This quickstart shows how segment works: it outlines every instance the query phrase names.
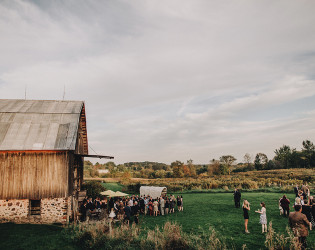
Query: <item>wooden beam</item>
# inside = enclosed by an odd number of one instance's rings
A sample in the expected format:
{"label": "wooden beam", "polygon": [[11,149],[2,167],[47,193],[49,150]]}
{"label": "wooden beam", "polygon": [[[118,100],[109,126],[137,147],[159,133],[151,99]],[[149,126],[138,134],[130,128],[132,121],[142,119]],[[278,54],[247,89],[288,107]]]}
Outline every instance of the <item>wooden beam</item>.
{"label": "wooden beam", "polygon": [[79,154],[75,154],[75,155],[83,157],[99,158],[102,159],[102,158],[109,159],[114,159],[114,157],[113,156],[109,156],[97,155],[89,155]]}

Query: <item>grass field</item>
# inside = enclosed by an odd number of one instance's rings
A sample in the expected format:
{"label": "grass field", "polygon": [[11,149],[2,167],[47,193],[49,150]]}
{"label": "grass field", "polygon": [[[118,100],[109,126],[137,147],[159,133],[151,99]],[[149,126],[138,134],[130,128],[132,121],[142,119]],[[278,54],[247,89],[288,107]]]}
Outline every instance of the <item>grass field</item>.
{"label": "grass field", "polygon": [[122,191],[122,189],[124,186],[119,183],[115,182],[111,183],[109,182],[105,182],[107,183],[102,183],[102,184],[106,189],[107,190],[111,190],[115,192],[118,191]]}
{"label": "grass field", "polygon": [[[193,194],[183,194],[184,204],[184,212],[178,212],[166,216],[154,217],[142,217],[141,223],[142,227],[146,227],[152,229],[157,225],[161,226],[167,221],[176,221],[181,224],[184,232],[191,233],[198,233],[200,228],[207,229],[211,226],[223,237],[224,237],[230,248],[241,249],[244,243],[250,249],[259,249],[264,248],[265,235],[261,235],[261,226],[259,223],[259,215],[253,211],[260,209],[260,201],[266,202],[268,224],[271,221],[276,232],[284,233],[288,224],[288,219],[279,215],[278,202],[280,195],[279,193],[242,193],[242,199],[247,199],[251,204],[250,217],[248,227],[250,234],[244,234],[244,222],[242,209],[234,207],[233,195],[230,193],[203,193],[201,194],[195,193]],[[315,249],[315,231],[311,231],[308,241]],[[295,195],[292,194],[287,196],[293,203]]]}
{"label": "grass field", "polygon": [[[241,208],[238,209],[234,207],[233,196],[231,193],[188,193],[183,194],[184,200],[184,211],[169,215],[156,217],[144,216],[140,216],[140,225],[143,230],[148,229],[154,229],[157,225],[161,227],[167,221],[176,221],[181,225],[184,232],[197,234],[202,230],[208,230],[209,227],[213,227],[226,242],[229,249],[241,249],[245,243],[248,249],[264,249],[265,235],[261,235],[261,226],[259,223],[259,215],[254,212],[259,206],[260,200],[266,203],[268,223],[272,221],[274,229],[278,232],[284,233],[288,222],[287,218],[279,216],[278,203],[280,193],[243,193],[242,198],[248,199],[251,204],[249,227],[250,234],[244,234],[243,216]],[[0,224],[0,249],[75,249],[76,247],[68,240],[63,237],[62,228],[54,225],[28,225]],[[308,238],[309,246],[315,247],[315,231],[311,231],[310,235]],[[292,202],[295,196],[291,194],[287,196]]]}

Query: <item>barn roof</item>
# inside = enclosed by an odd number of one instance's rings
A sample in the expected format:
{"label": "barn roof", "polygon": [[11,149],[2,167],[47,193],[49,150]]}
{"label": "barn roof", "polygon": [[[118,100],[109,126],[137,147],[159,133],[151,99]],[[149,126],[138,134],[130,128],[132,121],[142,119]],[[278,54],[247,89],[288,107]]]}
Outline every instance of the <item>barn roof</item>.
{"label": "barn roof", "polygon": [[[0,99],[0,150],[75,150],[77,138],[80,119],[85,121],[85,110],[83,101],[66,101],[44,100],[6,100]],[[84,125],[83,132],[86,138],[86,129]],[[87,148],[87,141],[85,147]]]}

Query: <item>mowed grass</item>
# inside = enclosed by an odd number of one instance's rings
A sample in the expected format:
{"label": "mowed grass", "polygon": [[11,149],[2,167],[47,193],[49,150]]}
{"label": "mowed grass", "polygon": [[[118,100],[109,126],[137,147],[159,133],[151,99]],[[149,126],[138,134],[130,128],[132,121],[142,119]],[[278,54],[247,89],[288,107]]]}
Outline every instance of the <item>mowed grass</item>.
{"label": "mowed grass", "polygon": [[4,224],[0,224],[0,249],[58,249],[75,249],[72,242],[63,237],[63,227],[56,225],[41,225],[23,224],[19,224],[8,223]]}
{"label": "mowed grass", "polygon": [[[147,229],[153,229],[157,226],[162,227],[166,221],[175,221],[182,226],[183,232],[197,234],[204,230],[208,230],[210,226],[217,231],[220,237],[224,239],[229,249],[241,249],[245,243],[248,249],[264,249],[265,235],[261,235],[261,226],[259,223],[259,214],[253,212],[259,208],[259,204],[262,200],[266,203],[268,223],[272,221],[273,227],[277,233],[285,233],[286,226],[288,225],[288,219],[279,215],[278,200],[281,194],[277,193],[242,193],[242,199],[248,199],[251,204],[249,227],[250,234],[244,234],[244,222],[242,208],[235,208],[232,193],[187,193],[183,194],[184,204],[184,211],[164,216],[153,217],[145,216],[140,216],[140,226],[144,234]],[[77,249],[77,246],[63,236],[63,228],[55,225],[21,225],[8,223],[6,224],[0,224],[0,249]],[[311,249],[315,249],[315,231],[311,231],[308,240],[309,245]],[[293,204],[294,198],[293,194],[289,194],[288,197]]]}
{"label": "mowed grass", "polygon": [[102,184],[106,189],[107,190],[111,190],[115,192],[118,191],[122,191],[122,189],[124,186],[119,183],[115,182],[111,182],[113,183],[102,183]]}
{"label": "mowed grass", "polygon": [[[142,216],[140,221],[142,228],[154,229],[156,225],[162,227],[166,221],[176,221],[181,225],[184,232],[189,233],[197,233],[203,230],[208,230],[210,226],[215,229],[218,233],[226,242],[229,248],[241,249],[244,244],[250,249],[264,249],[265,236],[261,232],[261,224],[259,224],[259,214],[253,211],[260,209],[260,201],[266,202],[268,225],[271,220],[274,230],[278,233],[285,233],[288,223],[288,219],[279,215],[278,202],[280,194],[276,193],[242,193],[242,199],[247,199],[251,205],[250,217],[248,227],[250,234],[244,234],[244,221],[242,208],[234,208],[233,194],[229,193],[189,193],[183,195],[184,211],[158,217]],[[309,246],[315,247],[315,232],[311,231],[308,238]],[[289,193],[288,197],[293,204],[295,195]]]}

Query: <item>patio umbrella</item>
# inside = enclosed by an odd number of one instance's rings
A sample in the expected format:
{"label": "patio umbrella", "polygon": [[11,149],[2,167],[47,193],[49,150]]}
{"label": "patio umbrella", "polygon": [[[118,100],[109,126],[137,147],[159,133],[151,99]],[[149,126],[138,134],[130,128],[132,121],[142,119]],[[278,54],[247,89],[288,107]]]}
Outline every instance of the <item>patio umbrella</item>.
{"label": "patio umbrella", "polygon": [[114,196],[116,197],[127,196],[128,194],[120,192],[121,191],[117,191],[117,193],[116,191]]}
{"label": "patio umbrella", "polygon": [[115,194],[115,192],[111,190],[107,190],[102,192],[99,194],[106,196],[113,196],[111,195]]}

